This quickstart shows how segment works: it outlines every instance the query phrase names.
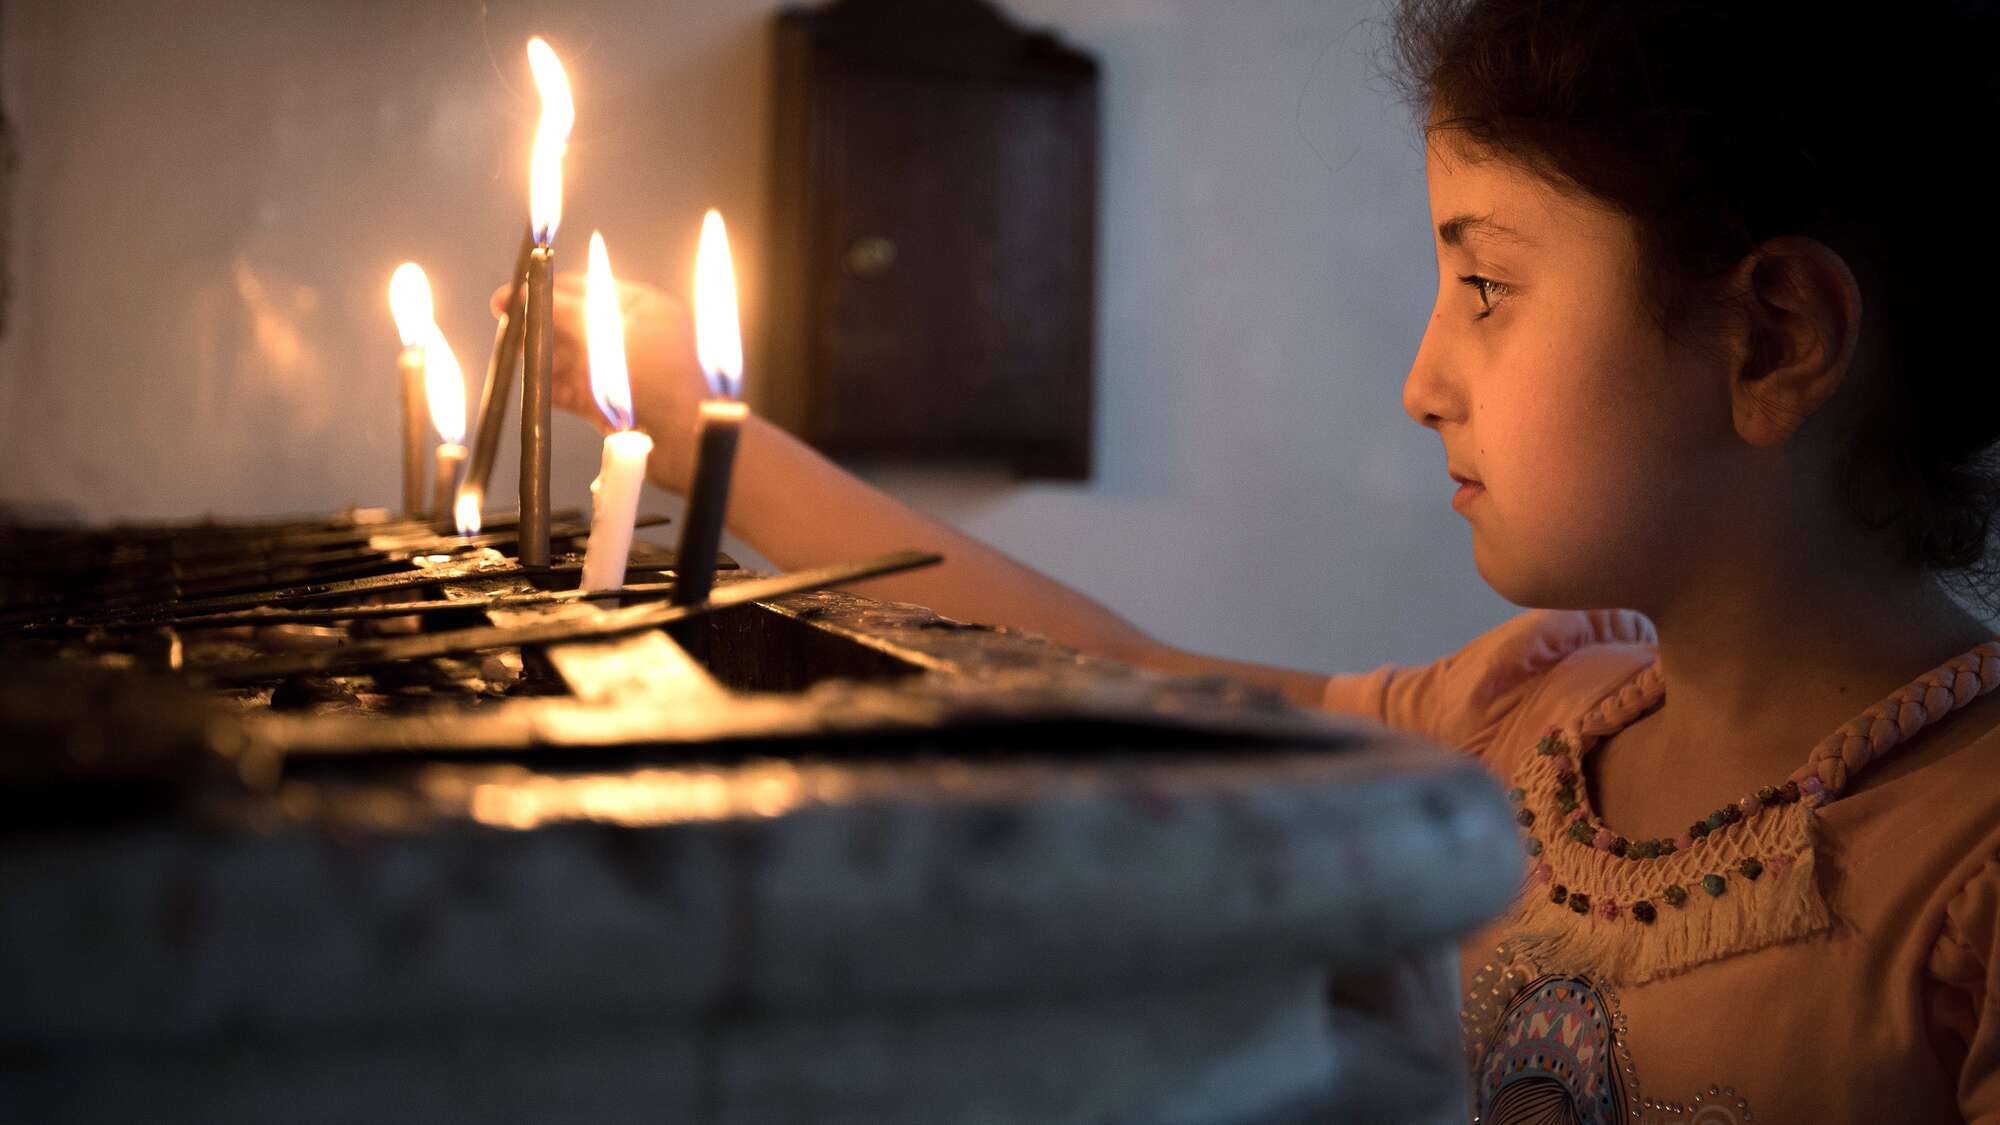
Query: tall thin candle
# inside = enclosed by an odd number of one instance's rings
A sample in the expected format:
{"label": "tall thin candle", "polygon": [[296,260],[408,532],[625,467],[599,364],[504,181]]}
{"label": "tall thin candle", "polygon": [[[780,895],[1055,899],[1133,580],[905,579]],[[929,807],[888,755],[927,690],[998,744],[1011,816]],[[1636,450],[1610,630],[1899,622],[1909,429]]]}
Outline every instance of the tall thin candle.
{"label": "tall thin candle", "polygon": [[738,439],[749,409],[737,399],[741,391],[743,356],[734,277],[724,221],[716,210],[705,214],[697,255],[694,303],[698,359],[710,383],[712,397],[700,403],[694,437],[695,460],[675,565],[676,584],[671,598],[675,604],[694,604],[705,600],[712,589]]}
{"label": "tall thin candle", "polygon": [[618,300],[604,240],[599,232],[591,233],[585,300],[585,326],[593,393],[601,411],[616,430],[605,438],[599,476],[592,484],[593,510],[580,588],[587,591],[611,589],[624,585],[638,504],[653,443],[649,436],[633,429],[634,421]]}
{"label": "tall thin candle", "polygon": [[524,233],[508,283],[508,297],[498,322],[472,436],[469,458],[459,504],[482,507],[497,454],[500,436],[522,362],[525,321],[525,280],[535,243],[532,231]]}
{"label": "tall thin candle", "polygon": [[530,228],[534,244],[526,274],[526,286],[521,426],[519,562],[525,567],[546,567],[550,564],[549,495],[551,478],[554,240],[562,209],[562,159],[574,120],[574,108],[562,64],[544,39],[531,39],[526,49],[543,108],[533,147],[530,171]]}
{"label": "tall thin candle", "polygon": [[442,332],[433,323],[425,345],[425,379],[430,418],[441,439],[435,450],[435,472],[432,503],[428,514],[432,520],[454,519],[458,469],[467,459],[467,448],[462,444],[466,427],[466,411],[462,369]]}
{"label": "tall thin candle", "polygon": [[424,506],[425,340],[433,321],[433,302],[426,275],[415,262],[404,262],[392,273],[388,293],[390,306],[403,347],[398,358],[402,449],[402,511],[407,517],[421,514]]}
{"label": "tall thin candle", "polygon": [[521,409],[521,451],[519,465],[520,540],[518,561],[529,568],[549,566],[549,521],[551,476],[553,303],[553,252],[550,246],[537,246],[531,257],[528,275]]}

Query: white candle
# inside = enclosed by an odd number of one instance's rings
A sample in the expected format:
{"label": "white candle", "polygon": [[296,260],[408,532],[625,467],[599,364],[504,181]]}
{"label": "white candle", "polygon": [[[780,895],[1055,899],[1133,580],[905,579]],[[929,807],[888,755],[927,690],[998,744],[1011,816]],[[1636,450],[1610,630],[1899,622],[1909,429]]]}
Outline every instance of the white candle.
{"label": "white candle", "polygon": [[420,515],[423,509],[424,456],[423,421],[426,380],[425,339],[433,324],[433,302],[426,276],[415,262],[404,262],[392,273],[388,293],[391,309],[403,347],[398,359],[401,411],[403,514],[412,517]]}
{"label": "white candle", "polygon": [[654,444],[649,436],[633,429],[611,433],[603,442],[600,472],[592,484],[592,517],[581,582],[583,590],[608,590],[624,586],[636,515],[647,466]]}
{"label": "white candle", "polygon": [[592,485],[592,518],[581,582],[583,590],[609,590],[624,585],[638,504],[653,443],[648,435],[632,429],[634,421],[616,288],[602,234],[593,231],[590,239],[585,301],[585,326],[593,394],[603,414],[616,429],[604,441],[599,475]]}

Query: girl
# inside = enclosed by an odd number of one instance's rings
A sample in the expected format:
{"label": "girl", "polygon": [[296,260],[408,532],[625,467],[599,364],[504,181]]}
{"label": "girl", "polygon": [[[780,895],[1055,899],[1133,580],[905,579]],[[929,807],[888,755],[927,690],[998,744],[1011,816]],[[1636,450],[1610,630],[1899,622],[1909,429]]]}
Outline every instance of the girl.
{"label": "girl", "polygon": [[[1422,119],[1440,289],[1402,395],[1410,418],[1438,433],[1481,576],[1526,612],[1434,665],[1332,677],[1208,658],[1165,647],[1077,593],[893,501],[760,420],[744,435],[731,514],[735,532],[788,570],[910,545],[942,551],[948,566],[875,585],[876,594],[1043,632],[1078,648],[1172,671],[1227,673],[1460,747],[1491,765],[1517,803],[1529,871],[1513,911],[1467,949],[1463,1024],[1477,1117],[1492,1122],[2000,1122],[2000,678],[2000,643],[1939,581],[1981,592],[1997,479],[1985,456],[2000,432],[2000,390],[1973,334],[1990,298],[1987,185],[1951,158],[1987,147],[2000,19],[1993,4],[1919,0],[1865,13],[1803,0],[1402,0],[1394,25],[1402,76]],[[700,390],[683,312],[656,290],[624,291],[639,417],[657,436],[687,433]],[[575,284],[560,294],[559,401],[591,418]],[[687,451],[665,442],[651,468],[658,484],[683,488]]]}

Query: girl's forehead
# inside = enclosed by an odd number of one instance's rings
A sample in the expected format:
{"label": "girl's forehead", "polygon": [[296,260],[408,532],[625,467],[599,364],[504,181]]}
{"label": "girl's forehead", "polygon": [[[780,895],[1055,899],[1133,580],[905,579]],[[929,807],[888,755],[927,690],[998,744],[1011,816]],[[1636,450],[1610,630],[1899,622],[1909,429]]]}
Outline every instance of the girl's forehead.
{"label": "girl's forehead", "polygon": [[1468,149],[1464,144],[1434,140],[1427,146],[1426,175],[1431,208],[1439,240],[1449,246],[1473,243],[1552,246],[1577,239],[1598,240],[1630,234],[1628,220],[1602,205],[1563,188],[1509,159]]}
{"label": "girl's forehead", "polygon": [[1517,230],[1544,222],[1549,216],[1551,201],[1542,197],[1552,194],[1547,184],[1507,161],[1491,157],[1469,158],[1445,150],[1433,143],[1426,158],[1426,177],[1433,209],[1440,223],[1450,216],[1467,215],[1489,216],[1493,223]]}

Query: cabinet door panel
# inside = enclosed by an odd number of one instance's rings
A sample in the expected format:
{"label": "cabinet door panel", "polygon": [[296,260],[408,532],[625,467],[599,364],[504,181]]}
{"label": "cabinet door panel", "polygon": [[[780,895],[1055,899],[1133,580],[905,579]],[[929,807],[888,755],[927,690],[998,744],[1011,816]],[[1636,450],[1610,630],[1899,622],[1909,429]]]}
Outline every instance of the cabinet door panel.
{"label": "cabinet door panel", "polygon": [[[896,24],[879,10],[896,0],[853,0],[781,23],[777,181],[773,233],[790,244],[774,257],[774,320],[792,335],[787,376],[807,382],[776,395],[793,409],[786,421],[831,455],[904,461],[1001,460],[1026,475],[1087,476],[1091,427],[1097,104],[1094,64],[1047,39],[994,24],[990,8],[967,0],[928,8],[921,34],[905,45],[890,42]],[[867,37],[835,34],[810,22],[855,9],[876,9]],[[964,24],[978,47],[955,52],[940,12],[955,8],[984,14]]]}

